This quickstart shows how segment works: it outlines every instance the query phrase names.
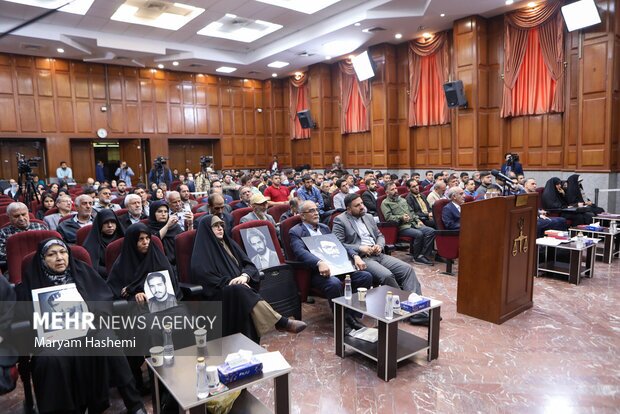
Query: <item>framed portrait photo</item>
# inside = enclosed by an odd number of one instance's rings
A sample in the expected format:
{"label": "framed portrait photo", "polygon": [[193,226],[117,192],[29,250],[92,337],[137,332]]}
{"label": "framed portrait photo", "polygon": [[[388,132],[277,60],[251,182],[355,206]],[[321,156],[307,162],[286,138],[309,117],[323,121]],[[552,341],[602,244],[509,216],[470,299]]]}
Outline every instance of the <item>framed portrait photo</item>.
{"label": "framed portrait photo", "polygon": [[32,290],[34,313],[38,315],[40,320],[48,322],[36,325],[38,338],[49,340],[64,340],[84,337],[87,333],[89,329],[77,329],[73,326],[67,327],[65,319],[68,315],[73,318],[78,314],[90,312],[86,303],[77,289],[75,283],[68,284],[36,289]]}
{"label": "framed portrait photo", "polygon": [[340,241],[332,234],[325,234],[318,236],[303,237],[302,240],[311,253],[320,259],[328,263],[330,270],[332,276],[340,275],[354,272],[355,270],[349,258],[346,250]]}
{"label": "framed portrait photo", "polygon": [[148,301],[149,311],[152,313],[162,311],[177,306],[177,303],[174,289],[168,270],[161,270],[163,271],[152,272],[148,274],[145,280],[143,289]]}

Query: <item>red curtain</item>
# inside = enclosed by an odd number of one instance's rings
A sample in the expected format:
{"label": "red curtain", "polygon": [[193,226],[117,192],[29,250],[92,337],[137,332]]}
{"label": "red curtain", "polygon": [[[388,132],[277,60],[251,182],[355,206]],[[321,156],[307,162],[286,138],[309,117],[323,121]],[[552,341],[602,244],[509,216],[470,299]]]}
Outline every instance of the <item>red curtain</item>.
{"label": "red curtain", "polygon": [[350,60],[339,62],[340,73],[341,111],[341,133],[344,134],[348,133],[365,132],[370,130],[370,113],[369,109],[371,98],[371,93],[369,80],[359,82]]}
{"label": "red curtain", "polygon": [[441,32],[428,39],[420,39],[409,42],[409,104],[408,123],[410,127],[445,124],[450,121],[450,113],[448,109],[442,86],[449,79],[449,62],[448,37],[446,32]]}
{"label": "red curtain", "polygon": [[560,9],[562,4],[559,0],[540,4],[532,8],[518,10],[505,16],[504,50],[505,54],[504,73],[504,86],[501,116],[504,117],[564,111],[564,55],[563,24]]}
{"label": "red curtain", "polygon": [[290,99],[289,109],[290,115],[290,119],[291,139],[307,139],[311,137],[311,130],[302,128],[297,115],[298,112],[309,108],[309,97],[307,79],[306,73],[299,76],[294,76],[290,78],[290,91],[289,95]]}

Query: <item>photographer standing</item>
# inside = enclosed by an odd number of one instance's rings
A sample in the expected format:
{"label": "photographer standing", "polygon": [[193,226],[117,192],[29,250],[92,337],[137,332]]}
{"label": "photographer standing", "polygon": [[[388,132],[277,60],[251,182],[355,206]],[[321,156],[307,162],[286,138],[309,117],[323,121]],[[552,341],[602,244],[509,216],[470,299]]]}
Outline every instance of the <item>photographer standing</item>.
{"label": "photographer standing", "polygon": [[200,192],[206,193],[210,191],[211,184],[209,178],[209,173],[212,172],[212,168],[213,158],[209,156],[202,155],[200,159],[201,171],[196,174],[194,182],[195,186],[195,191]]}
{"label": "photographer standing", "polygon": [[158,185],[164,181],[169,187],[173,180],[171,170],[166,166],[167,160],[164,156],[158,156],[154,161],[153,167],[150,171],[148,177],[149,183],[155,183]]}
{"label": "photographer standing", "polygon": [[501,167],[501,174],[508,175],[511,171],[518,175],[524,175],[523,169],[521,164],[519,161],[519,155],[515,153],[505,153],[505,163]]}
{"label": "photographer standing", "polygon": [[115,173],[115,177],[116,176],[121,180],[125,181],[127,187],[132,187],[131,178],[131,177],[135,175],[132,169],[127,165],[126,161],[122,161],[120,165],[117,169]]}

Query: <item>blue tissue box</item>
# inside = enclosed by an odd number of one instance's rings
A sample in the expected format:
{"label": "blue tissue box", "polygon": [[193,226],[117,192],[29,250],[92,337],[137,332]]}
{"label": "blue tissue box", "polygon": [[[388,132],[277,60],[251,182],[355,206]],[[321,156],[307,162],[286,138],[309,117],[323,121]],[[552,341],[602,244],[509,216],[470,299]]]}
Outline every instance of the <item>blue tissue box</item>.
{"label": "blue tissue box", "polygon": [[252,357],[250,360],[240,364],[233,361],[218,366],[218,375],[221,382],[225,384],[228,384],[238,380],[258,374],[263,373],[263,363]]}
{"label": "blue tissue box", "polygon": [[426,308],[430,307],[430,299],[426,298],[423,298],[417,302],[403,301],[400,303],[401,307],[401,309],[407,312],[416,312]]}

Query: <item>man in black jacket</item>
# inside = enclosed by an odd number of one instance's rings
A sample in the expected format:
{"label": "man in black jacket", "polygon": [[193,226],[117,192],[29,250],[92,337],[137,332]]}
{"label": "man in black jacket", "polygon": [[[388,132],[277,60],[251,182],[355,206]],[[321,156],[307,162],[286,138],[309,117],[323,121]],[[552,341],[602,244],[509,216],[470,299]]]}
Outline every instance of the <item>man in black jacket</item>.
{"label": "man in black jacket", "polygon": [[407,186],[409,189],[409,193],[406,198],[407,204],[413,209],[415,213],[425,225],[432,228],[436,228],[435,222],[432,215],[432,209],[423,194],[420,193],[420,187],[417,181],[413,179],[407,181]]}
{"label": "man in black jacket", "polygon": [[378,215],[377,214],[376,207],[376,201],[379,196],[377,190],[377,182],[374,178],[370,178],[365,181],[367,189],[362,195],[362,199],[368,213],[374,216]]}

